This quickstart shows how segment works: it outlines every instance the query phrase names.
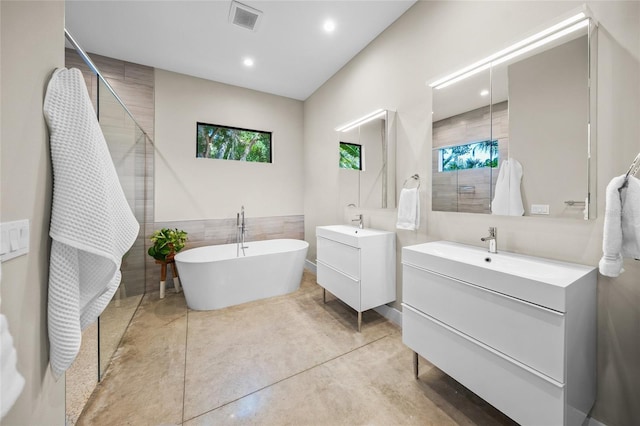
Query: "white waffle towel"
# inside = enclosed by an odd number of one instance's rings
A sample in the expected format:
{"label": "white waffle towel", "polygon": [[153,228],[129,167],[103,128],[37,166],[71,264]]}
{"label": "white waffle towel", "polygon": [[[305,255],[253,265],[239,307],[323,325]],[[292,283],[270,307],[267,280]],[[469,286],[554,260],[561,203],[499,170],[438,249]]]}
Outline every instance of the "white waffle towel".
{"label": "white waffle towel", "polygon": [[634,177],[622,175],[612,179],[606,188],[605,211],[603,235],[603,255],[599,263],[599,270],[602,275],[613,277],[618,277],[623,271],[623,257],[640,259],[640,180]]}
{"label": "white waffle towel", "polygon": [[50,260],[48,306],[48,326],[50,345],[50,365],[55,378],[59,378],[75,359],[81,345],[81,331],[97,319],[111,299],[121,281],[120,268],[122,257],[134,243],[139,231],[139,226],[127,202],[89,97],[82,74],[79,70],[62,68],[55,71],[48,85],[44,105],[44,111],[50,132],[50,144],[54,181],[50,231],[52,242]]}

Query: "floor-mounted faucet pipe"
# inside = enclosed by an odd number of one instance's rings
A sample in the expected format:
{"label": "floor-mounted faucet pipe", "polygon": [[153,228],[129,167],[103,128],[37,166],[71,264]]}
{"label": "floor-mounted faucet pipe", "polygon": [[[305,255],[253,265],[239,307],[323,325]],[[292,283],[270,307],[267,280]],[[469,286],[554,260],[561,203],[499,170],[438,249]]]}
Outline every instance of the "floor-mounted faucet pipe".
{"label": "floor-mounted faucet pipe", "polygon": [[249,247],[244,245],[245,233],[246,233],[245,220],[244,206],[241,206],[241,210],[240,213],[237,213],[236,228],[236,236],[237,254],[237,258],[239,256],[241,248],[244,257],[246,255],[244,250]]}

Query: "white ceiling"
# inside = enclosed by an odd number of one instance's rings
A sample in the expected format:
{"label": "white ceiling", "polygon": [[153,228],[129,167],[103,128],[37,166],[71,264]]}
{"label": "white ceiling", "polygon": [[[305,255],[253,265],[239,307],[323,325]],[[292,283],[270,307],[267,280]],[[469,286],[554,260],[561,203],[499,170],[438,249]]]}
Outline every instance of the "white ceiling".
{"label": "white ceiling", "polygon": [[[200,1],[80,1],[66,0],[66,27],[84,50],[105,56],[301,100],[306,99],[386,28],[414,4],[415,0],[272,1],[264,0],[246,0],[241,2],[263,12],[260,24],[255,32],[234,25],[228,22],[231,0]],[[325,19],[333,19],[337,25],[335,31],[329,35],[322,29]],[[243,62],[244,57],[252,57],[256,64],[251,68],[244,67]]]}

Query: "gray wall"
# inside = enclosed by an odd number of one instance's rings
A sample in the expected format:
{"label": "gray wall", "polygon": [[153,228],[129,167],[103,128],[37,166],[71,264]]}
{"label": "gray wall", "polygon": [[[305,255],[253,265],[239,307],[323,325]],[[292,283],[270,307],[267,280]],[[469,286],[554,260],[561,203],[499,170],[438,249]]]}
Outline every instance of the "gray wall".
{"label": "gray wall", "polygon": [[[302,195],[303,185],[302,143],[303,107],[301,101],[162,70],[155,68],[155,140],[152,148],[153,162],[149,165],[153,170],[153,204],[147,210],[145,233],[147,240],[154,230],[165,227],[182,229],[188,232],[187,248],[219,244],[234,243],[236,238],[236,214],[244,205],[247,220],[246,241],[280,238],[304,239]],[[272,164],[196,158],[196,121],[272,132]],[[160,270],[151,257],[145,255],[147,291],[158,291]]]}
{"label": "gray wall", "polygon": [[[241,205],[245,206],[247,217],[265,217],[297,215],[302,214],[303,167],[302,163],[303,111],[302,102],[288,98],[268,94],[157,69],[155,73],[155,222],[234,218]],[[214,124],[273,132],[272,137],[272,164],[196,158],[196,121]]]}
{"label": "gray wall", "polygon": [[[339,124],[377,108],[397,110],[397,156],[398,184],[415,172],[423,177],[421,189],[422,225],[418,232],[397,230],[398,261],[400,257],[400,247],[425,241],[442,239],[477,245],[489,226],[499,227],[499,249],[596,266],[601,255],[605,187],[612,177],[624,173],[640,148],[640,25],[640,2],[587,2],[600,24],[598,86],[598,165],[597,169],[598,219],[590,221],[532,217],[511,217],[431,211],[431,110],[431,94],[426,82],[488,55],[547,25],[558,16],[570,12],[582,4],[575,2],[432,2],[420,1],[305,101],[305,235],[310,244],[309,259],[315,259],[315,226],[342,223],[349,217],[338,201],[338,170],[335,164],[336,134],[333,129]],[[640,262],[626,260],[624,274],[616,279],[598,278],[598,396],[593,416],[609,425],[628,425],[637,423],[640,413],[637,397],[640,393],[640,287]],[[395,217],[386,211],[365,210],[365,225],[394,231]],[[398,302],[401,298],[401,271],[398,267]]]}
{"label": "gray wall", "polygon": [[18,355],[18,369],[26,379],[25,388],[13,408],[1,422],[7,425],[63,425],[65,420],[65,377],[55,382],[48,367],[49,349],[46,323],[49,249],[48,229],[49,225],[52,181],[48,139],[42,108],[46,85],[53,70],[64,65],[64,3],[55,1],[31,2],[1,1],[1,103],[2,107],[1,126],[1,194],[0,215],[3,222],[21,219],[30,219],[30,252],[26,255],[2,263],[2,313],[7,316]]}

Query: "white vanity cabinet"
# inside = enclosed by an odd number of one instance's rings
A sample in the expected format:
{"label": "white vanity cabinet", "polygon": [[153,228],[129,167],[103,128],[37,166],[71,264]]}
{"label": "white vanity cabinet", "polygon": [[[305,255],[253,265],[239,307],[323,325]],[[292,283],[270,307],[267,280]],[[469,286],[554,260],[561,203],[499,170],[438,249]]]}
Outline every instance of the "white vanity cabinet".
{"label": "white vanity cabinet", "polygon": [[[492,254],[480,248],[445,242],[434,242],[403,248],[403,341],[406,345],[517,422],[523,425],[581,425],[595,401],[596,347],[596,270],[590,267],[507,253]],[[417,354],[414,367],[417,375]]]}
{"label": "white vanity cabinet", "polygon": [[358,331],[360,331],[363,311],[392,302],[396,299],[395,270],[395,234],[391,232],[369,229],[362,229],[355,227],[342,225],[316,227],[317,245],[317,283],[358,312]]}

